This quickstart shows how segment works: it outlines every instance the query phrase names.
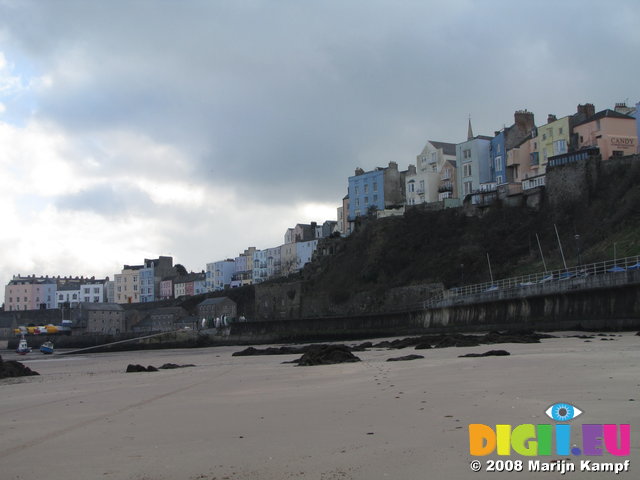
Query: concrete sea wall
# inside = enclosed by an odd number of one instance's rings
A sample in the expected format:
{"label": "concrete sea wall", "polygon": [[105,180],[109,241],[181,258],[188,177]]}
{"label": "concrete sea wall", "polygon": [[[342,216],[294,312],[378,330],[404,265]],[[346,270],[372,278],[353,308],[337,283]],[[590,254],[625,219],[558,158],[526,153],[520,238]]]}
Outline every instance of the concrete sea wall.
{"label": "concrete sea wall", "polygon": [[[583,329],[588,330],[620,330],[640,328],[640,284],[623,282],[624,273],[619,284],[608,285],[601,279],[594,279],[593,284],[581,285],[582,289],[572,289],[570,284],[560,284],[556,289],[543,285],[539,290],[527,291],[528,297],[521,294],[501,294],[485,299],[476,298],[468,302],[451,300],[439,307],[420,311],[341,317],[235,323],[231,325],[228,340],[240,343],[255,343],[351,339],[382,336],[436,333],[447,331],[470,331],[534,329],[539,330]],[[639,272],[634,272],[630,279],[634,281]]]}

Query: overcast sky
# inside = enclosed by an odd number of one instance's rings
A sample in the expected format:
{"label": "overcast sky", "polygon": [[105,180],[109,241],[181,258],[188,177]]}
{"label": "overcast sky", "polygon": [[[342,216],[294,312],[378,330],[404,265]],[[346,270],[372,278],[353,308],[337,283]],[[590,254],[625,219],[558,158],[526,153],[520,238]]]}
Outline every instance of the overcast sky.
{"label": "overcast sky", "polygon": [[569,115],[579,103],[593,102],[598,110],[640,100],[640,1],[558,0],[527,2],[508,0],[385,1],[271,0],[266,1],[0,0],[0,282],[3,286],[14,274],[111,276],[127,264],[139,264],[144,259],[168,254],[191,270],[201,271],[208,262],[235,256],[250,245],[261,249],[280,245],[288,226],[334,218],[355,167],[370,169],[396,161],[405,170],[428,141],[464,142],[470,115],[475,134],[489,135],[512,122],[515,109],[533,110],[538,125],[546,123],[547,114]]}

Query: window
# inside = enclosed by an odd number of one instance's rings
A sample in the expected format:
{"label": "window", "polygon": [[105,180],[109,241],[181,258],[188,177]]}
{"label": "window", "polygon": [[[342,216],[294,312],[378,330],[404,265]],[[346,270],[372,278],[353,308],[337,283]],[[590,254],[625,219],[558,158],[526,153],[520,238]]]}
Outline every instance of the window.
{"label": "window", "polygon": [[97,294],[100,292],[100,288],[99,287],[95,287],[97,288],[94,288],[94,293]]}
{"label": "window", "polygon": [[373,185],[373,191],[376,192],[378,191],[378,187],[377,182],[374,182]]}
{"label": "window", "polygon": [[463,152],[463,157],[464,159],[468,159],[471,158],[471,150],[469,149],[465,149]]}
{"label": "window", "polygon": [[368,187],[370,186],[367,184],[365,184],[364,187],[364,193],[367,194],[369,189]]}
{"label": "window", "polygon": [[368,197],[364,197],[364,202],[365,206],[368,205],[369,201],[369,198]]}
{"label": "window", "polygon": [[537,152],[534,152],[530,153],[530,163],[533,167],[534,166],[539,164],[539,153]]}
{"label": "window", "polygon": [[562,135],[563,133],[563,129],[561,126],[558,130],[559,135]]}
{"label": "window", "polygon": [[497,184],[501,184],[503,181],[503,177],[500,175],[499,174],[496,178],[496,182]]}
{"label": "window", "polygon": [[415,190],[415,186],[414,181],[410,181],[408,184],[409,193],[410,192],[414,192]]}
{"label": "window", "polygon": [[354,186],[354,190],[356,195],[360,194],[359,193],[359,189],[358,186]]}
{"label": "window", "polygon": [[543,141],[546,140],[546,134],[542,134],[544,135],[542,137]]}
{"label": "window", "polygon": [[496,158],[495,156],[495,170],[497,171],[501,171],[503,168],[502,158],[501,156],[497,156]]}
{"label": "window", "polygon": [[469,163],[465,164],[463,164],[463,175],[464,177],[468,177],[472,176],[472,165]]}
{"label": "window", "polygon": [[562,139],[564,140],[559,140],[554,142],[553,146],[554,150],[554,155],[563,154],[568,152],[567,147],[566,140]]}
{"label": "window", "polygon": [[378,201],[378,196],[377,194],[373,196],[373,201],[376,202]]}
{"label": "window", "polygon": [[360,205],[359,198],[356,198],[355,201],[355,205],[358,206]]}
{"label": "window", "polygon": [[472,191],[472,181],[467,181],[463,183],[464,189],[464,194],[466,195],[471,193]]}
{"label": "window", "polygon": [[90,292],[90,288],[84,288],[84,294],[89,294]]}

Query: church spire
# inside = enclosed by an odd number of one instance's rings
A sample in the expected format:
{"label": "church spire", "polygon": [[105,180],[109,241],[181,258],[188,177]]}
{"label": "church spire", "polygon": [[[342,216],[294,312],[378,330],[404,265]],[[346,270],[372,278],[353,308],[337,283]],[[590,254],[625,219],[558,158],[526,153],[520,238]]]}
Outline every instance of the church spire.
{"label": "church spire", "polygon": [[471,140],[474,138],[472,129],[470,116],[469,115],[468,126],[468,136],[467,140]]}

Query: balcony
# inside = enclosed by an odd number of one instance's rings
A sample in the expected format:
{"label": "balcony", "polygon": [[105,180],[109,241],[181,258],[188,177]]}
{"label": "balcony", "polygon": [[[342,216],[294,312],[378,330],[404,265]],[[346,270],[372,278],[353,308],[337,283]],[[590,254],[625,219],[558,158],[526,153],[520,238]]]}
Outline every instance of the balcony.
{"label": "balcony", "polygon": [[449,192],[453,192],[453,184],[450,182],[446,182],[448,183],[441,184],[438,188],[438,192],[440,193]]}
{"label": "balcony", "polygon": [[522,190],[524,191],[528,190],[545,185],[545,180],[546,174],[542,174],[537,176],[526,179],[522,181]]}

